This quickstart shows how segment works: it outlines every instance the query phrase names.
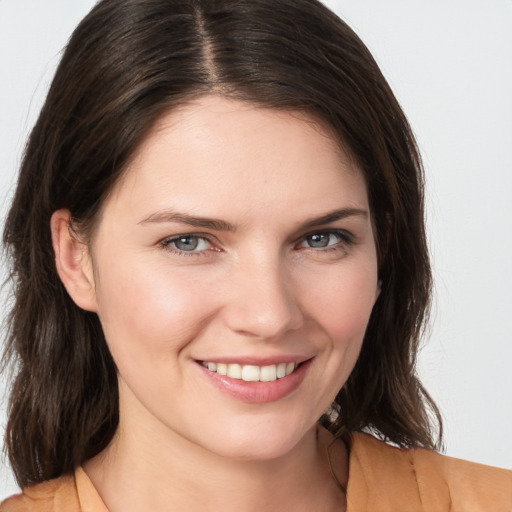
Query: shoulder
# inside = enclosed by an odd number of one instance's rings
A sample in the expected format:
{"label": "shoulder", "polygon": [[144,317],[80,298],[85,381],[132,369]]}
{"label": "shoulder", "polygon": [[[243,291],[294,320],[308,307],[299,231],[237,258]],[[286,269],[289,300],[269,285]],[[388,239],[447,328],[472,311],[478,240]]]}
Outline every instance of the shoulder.
{"label": "shoulder", "polygon": [[411,512],[460,510],[470,512],[481,512],[491,510],[495,512],[512,512],[512,471],[487,466],[445,456],[429,450],[423,449],[402,450],[388,445],[370,436],[362,434],[354,434],[350,444],[350,469],[347,498],[354,511],[375,510],[405,510]]}
{"label": "shoulder", "polygon": [[22,493],[11,497],[7,499],[0,504],[0,512],[78,512],[80,508],[75,482],[74,476],[68,475],[25,488]]}

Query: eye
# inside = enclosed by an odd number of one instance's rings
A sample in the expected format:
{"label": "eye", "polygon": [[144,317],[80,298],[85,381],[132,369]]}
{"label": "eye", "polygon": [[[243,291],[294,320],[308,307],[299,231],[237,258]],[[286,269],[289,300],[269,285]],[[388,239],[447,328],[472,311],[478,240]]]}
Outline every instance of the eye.
{"label": "eye", "polygon": [[351,238],[349,234],[342,231],[324,231],[315,233],[305,236],[298,247],[305,248],[321,249],[328,248],[333,248],[340,245],[351,243]]}
{"label": "eye", "polygon": [[203,236],[190,234],[185,234],[166,239],[162,243],[163,246],[176,252],[183,253],[198,253],[210,249],[212,245],[210,241]]}

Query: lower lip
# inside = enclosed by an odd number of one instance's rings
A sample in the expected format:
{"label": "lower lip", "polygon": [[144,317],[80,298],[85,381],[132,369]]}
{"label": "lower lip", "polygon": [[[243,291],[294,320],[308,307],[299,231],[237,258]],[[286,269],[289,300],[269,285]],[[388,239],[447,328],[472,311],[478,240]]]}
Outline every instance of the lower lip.
{"label": "lower lip", "polygon": [[300,364],[294,372],[287,376],[270,382],[249,382],[239,379],[234,379],[209,370],[199,363],[197,365],[201,371],[216,388],[234,398],[247,403],[266,403],[276,401],[290,394],[298,388],[304,379],[308,370],[312,360],[311,359]]}

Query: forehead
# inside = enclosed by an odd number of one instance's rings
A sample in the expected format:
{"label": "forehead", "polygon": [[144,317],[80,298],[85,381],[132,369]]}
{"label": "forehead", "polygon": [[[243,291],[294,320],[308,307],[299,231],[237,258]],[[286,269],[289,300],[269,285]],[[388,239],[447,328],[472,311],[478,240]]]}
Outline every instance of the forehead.
{"label": "forehead", "polygon": [[[160,138],[164,138],[167,132],[172,131],[176,140],[195,134],[203,146],[216,134],[218,141],[224,141],[224,146],[236,140],[257,145],[271,130],[279,136],[281,145],[286,139],[290,140],[297,136],[298,131],[303,135],[310,135],[309,146],[323,139],[323,143],[331,151],[337,152],[340,161],[353,167],[357,166],[349,151],[328,122],[309,112],[270,108],[249,102],[230,99],[216,95],[206,95],[189,101],[160,116],[135,152],[133,160],[141,157],[141,153],[147,152],[150,147],[156,147]],[[265,127],[264,131],[259,129]]]}
{"label": "forehead", "polygon": [[199,200],[205,205],[224,201],[226,207],[244,206],[256,201],[261,207],[299,200],[304,207],[309,201],[316,202],[321,198],[332,202],[336,200],[366,202],[366,193],[361,172],[355,162],[333,138],[329,129],[319,121],[304,113],[275,110],[216,96],[207,96],[195,100],[162,116],[155,124],[136,152],[115,190],[117,194],[130,192],[132,201],[148,200],[149,196],[164,208],[166,202],[179,202],[182,208],[196,208]]}

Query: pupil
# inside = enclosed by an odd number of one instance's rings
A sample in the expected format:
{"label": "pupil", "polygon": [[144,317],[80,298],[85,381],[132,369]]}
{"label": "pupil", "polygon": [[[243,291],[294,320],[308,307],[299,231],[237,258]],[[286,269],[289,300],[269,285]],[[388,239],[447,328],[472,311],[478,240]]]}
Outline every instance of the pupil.
{"label": "pupil", "polygon": [[178,249],[184,251],[192,251],[196,249],[198,245],[198,239],[193,237],[181,237],[175,241],[175,244]]}
{"label": "pupil", "polygon": [[314,234],[316,235],[312,235],[309,239],[309,245],[312,247],[326,247],[328,244],[329,239],[329,235],[327,234]]}

